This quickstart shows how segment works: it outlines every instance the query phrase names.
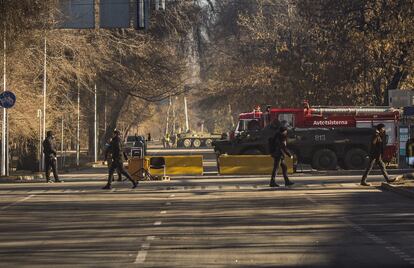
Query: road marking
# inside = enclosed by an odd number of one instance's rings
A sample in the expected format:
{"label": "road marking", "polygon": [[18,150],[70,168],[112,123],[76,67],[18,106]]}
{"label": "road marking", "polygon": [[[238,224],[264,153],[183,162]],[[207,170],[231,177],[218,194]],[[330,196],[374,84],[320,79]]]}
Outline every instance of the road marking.
{"label": "road marking", "polygon": [[146,258],[147,252],[147,250],[142,250],[138,251],[138,253],[134,263],[138,264],[140,263],[144,263]]}
{"label": "road marking", "polygon": [[170,206],[171,204],[171,202],[166,202],[165,205]]}
{"label": "road marking", "polygon": [[[149,250],[151,245],[150,242],[144,242],[141,246],[141,248],[138,252],[135,260],[134,263],[144,263],[146,259],[147,253],[148,255],[148,250]],[[155,238],[155,236],[147,236],[146,239],[146,241],[153,241]]]}
{"label": "road marking", "polygon": [[[374,242],[378,244],[382,244],[383,245],[388,243],[384,240],[375,235],[370,233],[360,226],[355,223],[351,222],[351,221],[344,217],[341,217],[342,221],[349,226],[350,226],[355,230],[362,234],[373,241]],[[385,249],[386,249],[398,257],[399,257],[403,260],[408,262],[413,265],[409,259],[412,257],[403,251],[393,246],[386,246]]]}
{"label": "road marking", "polygon": [[168,213],[166,212],[168,211],[162,211],[159,213],[164,214]]}
{"label": "road marking", "polygon": [[34,196],[36,195],[30,195],[26,197],[19,200],[15,202],[5,206],[1,208],[0,207],[0,211],[6,210],[6,209],[11,207],[19,203],[21,203],[33,197]]}
{"label": "road marking", "polygon": [[162,224],[162,222],[160,221],[156,221],[155,223],[154,221],[154,226],[158,226]]}
{"label": "road marking", "polygon": [[312,198],[313,197],[305,196],[306,199],[311,202],[315,204],[320,204]]}
{"label": "road marking", "polygon": [[150,247],[150,243],[148,242],[146,242],[142,244],[141,248],[145,250],[148,250]]}
{"label": "road marking", "polygon": [[[370,233],[360,226],[350,221],[344,217],[342,217],[342,221],[349,226],[350,226],[355,230],[370,239],[374,242],[381,245],[386,245],[387,243],[386,241],[375,235]],[[402,251],[394,247],[384,247],[402,259],[410,263],[410,264],[414,264],[411,259],[413,259],[409,255]],[[305,196],[306,199],[311,202],[315,204],[320,204],[312,198],[311,197]],[[327,186],[323,184],[321,184],[325,187]]]}

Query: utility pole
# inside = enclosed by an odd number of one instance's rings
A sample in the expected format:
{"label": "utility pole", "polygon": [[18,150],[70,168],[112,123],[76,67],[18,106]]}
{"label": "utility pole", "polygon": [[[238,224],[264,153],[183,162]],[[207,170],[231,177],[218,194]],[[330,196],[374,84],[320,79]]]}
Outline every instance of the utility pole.
{"label": "utility pole", "polygon": [[107,125],[107,107],[106,103],[107,99],[107,90],[105,87],[104,96],[104,130],[106,133]]}
{"label": "utility pole", "polygon": [[39,160],[39,172],[43,171],[42,170],[42,109],[38,109],[37,112],[37,116],[39,119],[39,150],[38,154]]}
{"label": "utility pole", "polygon": [[184,104],[185,114],[186,132],[190,131],[189,130],[189,122],[188,113],[187,104],[187,100],[185,96],[184,97]]}
{"label": "utility pole", "polygon": [[97,135],[98,137],[97,128],[97,87],[95,82],[94,89],[94,162],[97,162],[98,160],[98,148]]}
{"label": "utility pole", "polygon": [[[46,137],[46,111],[47,91],[47,41],[46,36],[45,34],[44,43],[44,64],[43,83],[43,110],[42,117],[43,121],[42,138],[41,140],[44,140]],[[42,168],[43,166],[43,161],[41,161],[42,163]]]}
{"label": "utility pole", "polygon": [[167,112],[166,127],[165,131],[165,135],[168,134],[169,130],[169,121],[171,106],[172,106],[171,95],[169,99],[169,104]]}
{"label": "utility pole", "polygon": [[80,91],[79,78],[78,76],[77,87],[77,126],[76,152],[76,165],[79,166],[80,162]]}
{"label": "utility pole", "polygon": [[[6,176],[6,156],[7,158],[6,149],[6,117],[7,117],[5,108],[3,108],[2,127],[2,136],[1,157],[1,176]],[[6,33],[5,22],[4,24],[3,45],[3,91],[6,91]]]}
{"label": "utility pole", "polygon": [[61,123],[61,149],[60,147],[61,155],[61,168],[65,167],[64,166],[64,117],[62,114]]}
{"label": "utility pole", "polygon": [[175,102],[173,102],[172,105],[172,109],[173,125],[173,134],[176,134],[176,121],[175,106]]}

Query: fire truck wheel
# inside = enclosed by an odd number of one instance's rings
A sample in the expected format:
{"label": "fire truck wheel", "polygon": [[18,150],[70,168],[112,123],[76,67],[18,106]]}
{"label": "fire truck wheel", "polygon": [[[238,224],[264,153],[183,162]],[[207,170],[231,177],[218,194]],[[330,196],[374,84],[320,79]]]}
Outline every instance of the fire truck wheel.
{"label": "fire truck wheel", "polygon": [[199,139],[195,139],[194,141],[193,139],[193,145],[195,148],[199,148],[201,145],[201,141]]}
{"label": "fire truck wheel", "polygon": [[205,144],[207,147],[211,147],[212,145],[212,141],[213,143],[212,139],[207,139],[205,140]]}
{"label": "fire truck wheel", "polygon": [[367,157],[368,153],[364,150],[359,148],[353,148],[348,151],[345,156],[344,160],[345,168],[348,170],[357,170],[364,169],[368,165],[368,161],[369,161]]}
{"label": "fire truck wheel", "polygon": [[336,155],[332,150],[328,149],[319,149],[314,155],[312,161],[312,167],[319,170],[329,170],[336,169],[338,160]]}
{"label": "fire truck wheel", "polygon": [[190,139],[185,139],[183,142],[184,147],[186,148],[190,148],[192,143]]}

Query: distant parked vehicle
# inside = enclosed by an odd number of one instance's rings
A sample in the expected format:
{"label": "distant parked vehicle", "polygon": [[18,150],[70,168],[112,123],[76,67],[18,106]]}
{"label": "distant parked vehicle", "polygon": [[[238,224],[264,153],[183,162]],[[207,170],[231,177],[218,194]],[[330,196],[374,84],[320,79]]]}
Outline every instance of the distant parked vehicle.
{"label": "distant parked vehicle", "polygon": [[129,155],[131,154],[131,148],[137,148],[135,147],[142,148],[143,148],[143,152],[145,156],[147,153],[147,142],[144,136],[139,135],[135,135],[133,136],[128,136],[126,140],[124,148],[125,152]]}

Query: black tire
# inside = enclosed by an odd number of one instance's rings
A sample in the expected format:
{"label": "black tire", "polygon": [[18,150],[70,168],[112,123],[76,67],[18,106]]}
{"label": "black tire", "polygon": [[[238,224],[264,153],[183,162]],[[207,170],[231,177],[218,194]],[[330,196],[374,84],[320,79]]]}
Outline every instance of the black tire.
{"label": "black tire", "polygon": [[369,159],[367,158],[368,154],[365,150],[358,148],[352,148],[345,154],[344,163],[346,169],[349,170],[359,170],[364,169],[367,167]]}
{"label": "black tire", "polygon": [[244,155],[263,155],[264,153],[258,148],[250,148],[245,150],[241,153]]}
{"label": "black tire", "polygon": [[312,162],[312,167],[318,170],[332,170],[337,168],[338,160],[336,154],[332,150],[328,149],[320,149],[313,155]]}

